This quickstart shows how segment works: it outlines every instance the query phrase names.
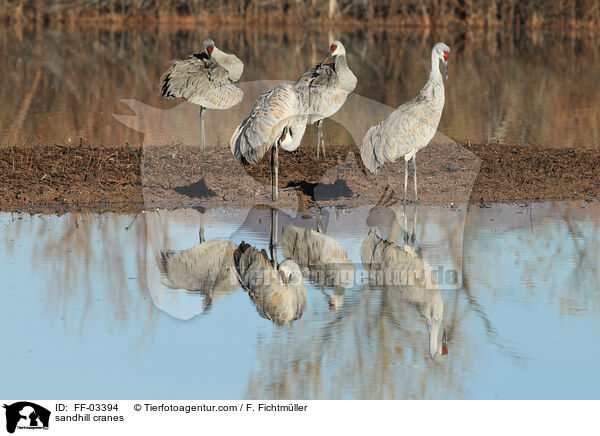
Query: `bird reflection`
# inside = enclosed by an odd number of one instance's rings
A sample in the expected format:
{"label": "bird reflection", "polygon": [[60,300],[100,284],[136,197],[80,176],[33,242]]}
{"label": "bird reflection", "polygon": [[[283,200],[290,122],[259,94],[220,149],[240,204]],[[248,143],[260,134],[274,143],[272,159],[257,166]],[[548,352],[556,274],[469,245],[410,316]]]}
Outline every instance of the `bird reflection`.
{"label": "bird reflection", "polygon": [[[416,308],[420,316],[425,320],[429,335],[429,353],[432,360],[436,362],[444,362],[448,353],[445,330],[442,324],[443,320],[443,302],[438,284],[434,280],[432,268],[424,260],[416,239],[417,208],[415,208],[413,231],[410,236],[407,231],[406,220],[406,213],[404,213],[404,229],[399,229],[400,225],[396,215],[389,207],[387,211],[380,210],[386,206],[375,206],[369,217],[371,222],[376,221],[374,215],[393,217],[389,226],[391,239],[384,239],[378,235],[376,229],[371,229],[361,247],[361,259],[364,267],[369,274],[369,284],[383,286],[388,296],[388,310],[392,317],[400,316],[402,312],[402,302],[406,301]],[[403,248],[397,245],[396,235],[402,235],[404,240]]]}
{"label": "bird reflection", "polygon": [[273,321],[276,325],[288,325],[302,316],[307,304],[307,294],[300,268],[294,260],[289,259],[279,263],[277,259],[278,243],[278,210],[270,209],[271,217],[269,247],[270,258],[266,251],[255,248],[243,241],[238,245],[230,241],[223,240],[205,241],[202,221],[199,233],[200,243],[182,251],[162,250],[156,256],[156,262],[163,279],[163,285],[172,289],[187,289],[191,294],[200,293],[204,296],[203,311],[211,307],[215,298],[231,293],[241,286],[247,291],[260,316]]}
{"label": "bird reflection", "polygon": [[334,238],[323,233],[320,218],[317,225],[317,231],[307,228],[300,227],[290,224],[283,228],[281,244],[285,257],[294,260],[301,267],[305,277],[309,277],[312,282],[320,286],[323,293],[327,296],[330,309],[337,310],[343,306],[345,289],[354,281],[354,265],[348,258],[344,250]]}
{"label": "bird reflection", "polygon": [[157,263],[166,280],[165,286],[176,289],[185,289],[190,291],[199,292],[204,296],[204,310],[211,308],[214,298],[231,293],[237,289],[239,283],[233,260],[233,254],[236,249],[236,245],[226,240],[217,240],[204,242],[201,235],[201,243],[184,250],[179,251],[167,250],[161,251],[157,257]]}
{"label": "bird reflection", "polygon": [[290,259],[284,260],[280,265],[277,260],[277,210],[272,209],[271,234],[269,248],[271,255],[270,260],[265,250],[259,250],[242,241],[234,254],[235,263],[242,285],[247,291],[261,317],[268,319],[279,325],[289,325],[302,316],[307,304],[307,293],[300,268],[297,263]]}

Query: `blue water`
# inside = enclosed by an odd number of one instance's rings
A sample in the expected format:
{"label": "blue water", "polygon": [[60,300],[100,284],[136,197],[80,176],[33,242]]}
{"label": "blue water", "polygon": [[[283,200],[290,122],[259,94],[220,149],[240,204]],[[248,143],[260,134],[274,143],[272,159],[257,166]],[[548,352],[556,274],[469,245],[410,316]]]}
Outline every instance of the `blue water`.
{"label": "blue water", "polygon": [[[156,254],[163,249],[183,250],[199,243],[199,227],[203,224],[205,240],[224,239],[268,249],[270,232],[269,210],[239,210],[211,209],[203,213],[192,209],[148,212],[137,216],[80,214],[50,215],[0,214],[0,270],[1,278],[0,335],[5,351],[0,367],[0,396],[7,398],[65,399],[124,399],[351,398],[506,399],[599,398],[600,378],[598,372],[600,324],[598,203],[540,203],[532,206],[496,205],[491,208],[419,206],[416,239],[426,263],[459,272],[460,286],[442,288],[443,325],[448,335],[448,356],[443,362],[434,362],[428,351],[428,328],[416,305],[382,285],[367,284],[359,250],[369,231],[369,209],[325,210],[323,231],[338,243],[355,266],[355,280],[347,286],[336,311],[330,307],[331,290],[305,279],[308,303],[302,317],[288,326],[279,326],[260,316],[242,287],[214,299],[211,310],[204,309],[202,295],[168,287],[156,264]],[[300,214],[278,211],[278,230],[289,224],[316,229],[317,213]],[[381,239],[396,240],[388,223],[378,222]],[[413,210],[409,208],[407,231],[413,228]],[[405,228],[400,212],[397,228]],[[279,246],[278,261],[285,259]]]}

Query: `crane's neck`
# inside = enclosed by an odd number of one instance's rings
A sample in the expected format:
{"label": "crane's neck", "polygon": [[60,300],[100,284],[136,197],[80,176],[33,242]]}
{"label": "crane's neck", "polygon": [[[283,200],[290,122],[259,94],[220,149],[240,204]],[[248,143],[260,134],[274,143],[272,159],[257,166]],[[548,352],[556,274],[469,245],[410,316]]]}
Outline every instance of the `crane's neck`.
{"label": "crane's neck", "polygon": [[335,68],[338,72],[344,69],[348,68],[347,62],[345,53],[340,55],[337,55],[335,61]]}
{"label": "crane's neck", "polygon": [[210,56],[211,57],[220,64],[223,60],[224,56],[227,54],[217,48],[215,46]]}
{"label": "crane's neck", "polygon": [[442,75],[440,69],[440,65],[439,67],[440,60],[438,56],[435,51],[432,51],[431,56],[431,64],[430,79],[432,79],[441,83],[442,83]]}
{"label": "crane's neck", "polygon": [[434,319],[431,323],[428,323],[429,337],[429,349],[430,357],[434,360],[438,359],[441,354],[441,347],[442,345],[439,336],[441,325],[441,320]]}
{"label": "crane's neck", "polygon": [[436,107],[439,107],[441,116],[441,108],[443,108],[444,100],[444,86],[439,64],[440,60],[439,56],[432,50],[431,57],[431,69],[429,77],[425,85],[419,94],[428,99],[436,102]]}
{"label": "crane's neck", "polygon": [[356,76],[352,72],[348,66],[345,53],[340,55],[336,56],[335,65],[335,69],[338,75],[340,87],[345,91],[349,93],[353,91],[356,86],[357,80]]}

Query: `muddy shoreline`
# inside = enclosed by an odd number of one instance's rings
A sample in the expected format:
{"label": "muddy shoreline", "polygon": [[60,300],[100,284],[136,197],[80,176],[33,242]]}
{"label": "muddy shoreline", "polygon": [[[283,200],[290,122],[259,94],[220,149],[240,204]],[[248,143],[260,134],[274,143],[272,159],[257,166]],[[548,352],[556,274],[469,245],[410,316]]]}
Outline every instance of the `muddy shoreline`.
{"label": "muddy shoreline", "polygon": [[[266,159],[257,165],[244,170],[232,157],[228,149],[213,149],[201,154],[195,146],[150,147],[145,149],[129,147],[101,147],[80,144],[71,146],[14,147],[0,149],[0,212],[60,213],[74,211],[114,212],[133,213],[153,207],[210,206],[226,205],[244,207],[269,202],[269,167]],[[544,148],[533,146],[510,146],[502,144],[432,144],[418,154],[419,200],[428,203],[445,203],[468,200],[473,203],[512,202],[518,203],[549,200],[595,199],[600,191],[600,153],[588,150]],[[282,191],[281,206],[306,210],[319,204],[349,207],[377,203],[387,187],[391,189],[393,199],[401,200],[403,181],[403,161],[387,165],[375,176],[365,173],[354,146],[330,146],[326,158],[317,159],[314,145],[303,144],[295,153],[280,153],[280,187]],[[412,171],[408,186],[412,188]]]}

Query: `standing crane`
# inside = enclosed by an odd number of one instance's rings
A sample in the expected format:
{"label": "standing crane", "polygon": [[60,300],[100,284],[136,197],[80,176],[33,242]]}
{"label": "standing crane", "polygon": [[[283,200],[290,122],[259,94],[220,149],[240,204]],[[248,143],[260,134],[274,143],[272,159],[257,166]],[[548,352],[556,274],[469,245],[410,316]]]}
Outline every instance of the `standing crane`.
{"label": "standing crane", "polygon": [[255,164],[261,160],[265,154],[271,151],[271,174],[272,196],[273,201],[278,201],[278,152],[279,146],[290,153],[298,148],[306,127],[307,117],[307,107],[301,96],[292,85],[283,83],[260,95],[249,116],[237,127],[230,140],[230,148],[234,156],[244,165]]}
{"label": "standing crane", "polygon": [[234,82],[238,81],[242,74],[244,65],[235,55],[226,53],[218,49],[212,39],[208,38],[203,41],[203,52],[199,54],[194,54],[183,60],[176,60],[161,78],[161,96],[167,98],[183,98],[192,103],[200,106],[201,132],[201,150],[205,151],[205,137],[204,126],[205,110],[210,109],[217,109],[221,110],[228,109],[236,105],[242,100],[243,92]]}
{"label": "standing crane", "polygon": [[450,53],[450,49],[445,43],[437,42],[431,52],[431,69],[429,77],[425,85],[416,97],[400,106],[377,125],[370,128],[363,139],[361,147],[361,158],[367,169],[373,174],[387,162],[393,162],[403,156],[405,162],[404,175],[404,204],[406,204],[406,198],[408,178],[408,160],[413,159],[415,202],[417,199],[416,152],[429,144],[437,130],[445,102],[443,81],[439,66],[440,59],[445,67],[445,76],[447,81],[448,73],[447,64]]}
{"label": "standing crane", "polygon": [[[348,95],[356,88],[357,78],[348,67],[344,45],[339,41],[333,41],[330,46],[329,52],[322,62],[301,76],[296,82],[294,86],[301,94],[303,99],[307,102],[309,112],[307,124],[317,123],[317,157],[319,157],[320,148],[323,147],[323,154],[325,158],[325,145],[323,139],[322,125],[323,119],[330,117],[338,111],[345,102]],[[324,63],[331,57],[335,57],[335,63],[331,64]]]}

